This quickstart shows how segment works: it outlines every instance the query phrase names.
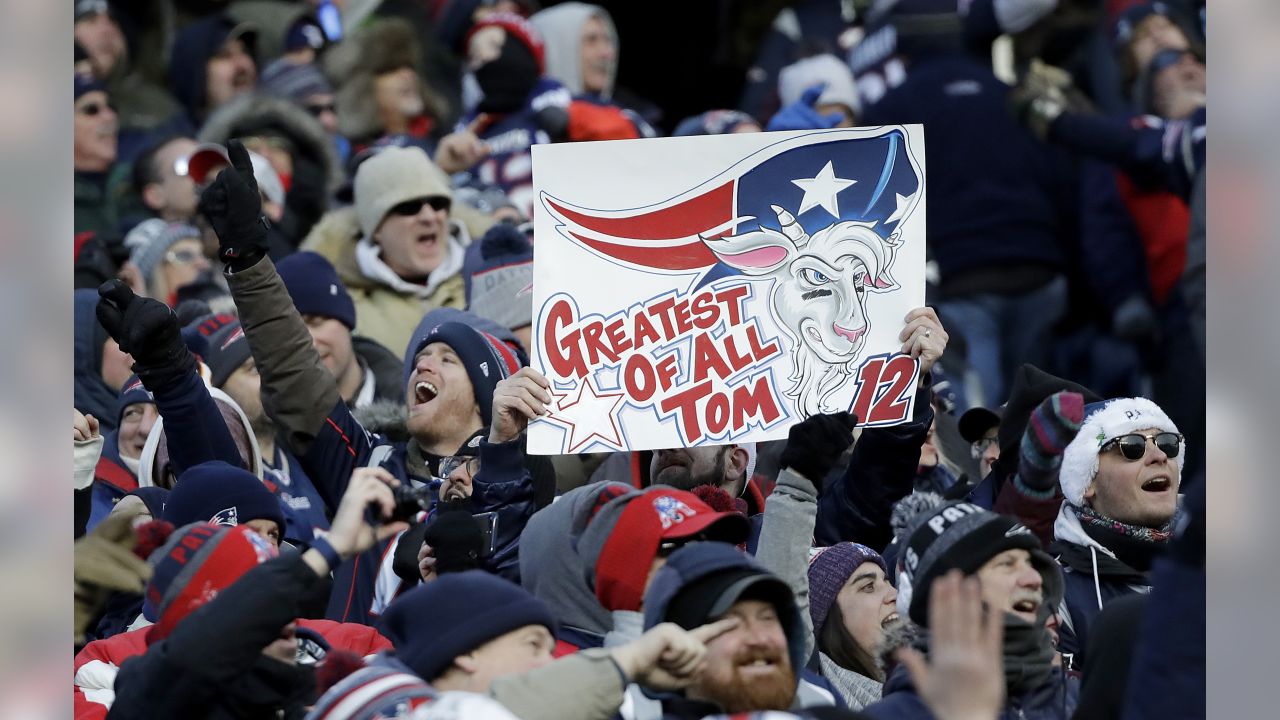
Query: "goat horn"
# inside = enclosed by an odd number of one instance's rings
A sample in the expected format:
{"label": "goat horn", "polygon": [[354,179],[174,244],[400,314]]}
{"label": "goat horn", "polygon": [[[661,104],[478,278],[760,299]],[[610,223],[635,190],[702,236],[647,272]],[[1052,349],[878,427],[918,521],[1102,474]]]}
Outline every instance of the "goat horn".
{"label": "goat horn", "polygon": [[805,246],[809,240],[809,236],[798,223],[795,217],[791,213],[780,206],[771,204],[771,208],[778,217],[781,232],[793,242],[797,248]]}

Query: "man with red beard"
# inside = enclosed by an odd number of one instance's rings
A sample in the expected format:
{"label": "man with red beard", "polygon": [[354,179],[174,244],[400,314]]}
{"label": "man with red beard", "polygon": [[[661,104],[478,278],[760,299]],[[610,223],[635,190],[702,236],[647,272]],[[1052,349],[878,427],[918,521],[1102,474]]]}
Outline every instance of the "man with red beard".
{"label": "man with red beard", "polygon": [[738,626],[707,643],[706,665],[699,681],[680,695],[662,698],[665,718],[700,718],[713,714],[795,709],[834,704],[831,696],[798,679],[798,668],[804,667],[806,632],[792,589],[783,581],[760,566],[755,560],[725,542],[690,543],[671,554],[644,594],[645,630],[670,621],[688,630],[720,618],[738,618]]}

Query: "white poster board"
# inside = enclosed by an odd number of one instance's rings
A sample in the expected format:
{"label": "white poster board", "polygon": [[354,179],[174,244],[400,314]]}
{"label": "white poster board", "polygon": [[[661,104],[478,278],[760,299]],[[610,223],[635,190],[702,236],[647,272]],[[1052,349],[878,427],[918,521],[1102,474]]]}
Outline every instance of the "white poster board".
{"label": "white poster board", "polygon": [[529,424],[528,451],[543,454],[650,449],[771,440],[785,437],[789,426],[814,413],[851,410],[863,425],[894,425],[911,418],[918,362],[900,352],[899,332],[909,311],[924,304],[925,218],[925,168],[923,128],[903,126],[540,145],[534,146],[535,228],[533,365],[553,382],[551,414]]}

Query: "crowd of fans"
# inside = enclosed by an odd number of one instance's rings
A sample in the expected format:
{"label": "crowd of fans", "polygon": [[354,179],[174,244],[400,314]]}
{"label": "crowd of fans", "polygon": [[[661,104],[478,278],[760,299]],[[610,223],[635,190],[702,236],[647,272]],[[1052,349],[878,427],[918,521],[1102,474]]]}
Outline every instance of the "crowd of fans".
{"label": "crowd of fans", "polygon": [[[757,43],[738,105],[679,119],[619,85],[620,29],[603,6],[521,0],[75,1],[75,285],[75,717],[80,718],[693,718],[771,711],[809,718],[1204,718],[1205,10],[1203,0],[800,0],[786,4]],[[862,428],[849,413],[808,416],[781,441],[548,457],[526,454],[524,430],[551,402],[550,385],[527,356],[533,322],[533,144],[918,123],[924,126],[928,164],[926,304],[903,320],[902,350],[921,360],[914,416],[898,427]],[[665,48],[629,44],[628,65]],[[673,81],[697,92],[698,72]]]}

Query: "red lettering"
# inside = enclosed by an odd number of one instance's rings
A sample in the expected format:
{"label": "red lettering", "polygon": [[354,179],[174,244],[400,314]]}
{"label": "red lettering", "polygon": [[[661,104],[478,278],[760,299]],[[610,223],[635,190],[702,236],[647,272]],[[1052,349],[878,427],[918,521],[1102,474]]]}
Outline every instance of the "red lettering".
{"label": "red lettering", "polygon": [[573,323],[574,319],[572,307],[566,300],[557,300],[549,309],[544,329],[543,343],[551,366],[556,375],[563,377],[575,376],[582,379],[587,373],[587,368],[578,350],[579,330],[574,330],[561,338],[557,337],[559,330]]}
{"label": "red lettering", "polygon": [[734,374],[751,364],[751,356],[748,354],[744,355],[739,353],[736,347],[736,340],[731,334],[725,338],[724,342],[725,354]]}
{"label": "red lettering", "polygon": [[693,360],[693,382],[699,382],[708,378],[709,371],[714,370],[721,379],[726,379],[730,374],[729,368],[715,346],[714,340],[709,333],[702,333],[694,337]]}
{"label": "red lettering", "polygon": [[675,303],[675,298],[667,298],[650,306],[647,310],[649,315],[658,319],[662,324],[665,334],[666,340],[671,340],[676,337],[669,314],[668,314]]}
{"label": "red lettering", "polygon": [[911,398],[906,394],[911,381],[918,374],[918,362],[909,355],[899,354],[890,359],[879,378],[881,380],[887,376],[893,378],[887,382],[878,382],[878,387],[888,383],[889,387],[884,393],[876,393],[880,396],[872,406],[868,416],[861,419],[864,424],[890,424],[905,421],[911,404]]}
{"label": "red lettering", "polygon": [[749,345],[752,355],[757,363],[779,353],[779,348],[776,342],[772,342],[767,345],[762,346],[759,339],[757,327],[753,324],[747,328],[747,333]]}
{"label": "red lettering", "polygon": [[739,285],[722,291],[716,294],[716,299],[724,305],[729,315],[729,321],[731,326],[736,326],[742,323],[741,312],[741,301],[746,297],[749,292],[749,288],[744,285]]}
{"label": "red lettering", "polygon": [[693,326],[690,314],[690,310],[687,300],[674,305],[674,313],[676,328],[679,334],[682,335],[691,331]]}
{"label": "red lettering", "polygon": [[654,369],[647,357],[637,353],[629,356],[626,361],[623,373],[624,386],[627,393],[632,399],[641,402],[647,401],[655,394],[658,384]]}
{"label": "red lettering", "polygon": [[856,385],[855,397],[851,409],[857,418],[859,423],[863,423],[868,416],[871,404],[876,392],[884,362],[883,357],[875,357],[867,360],[859,370]]}
{"label": "red lettering", "polygon": [[695,316],[693,323],[695,327],[701,330],[708,330],[715,326],[719,320],[719,313],[713,297],[710,293],[702,293],[693,298],[692,309]]}
{"label": "red lettering", "polygon": [[680,410],[680,423],[685,435],[686,442],[690,445],[695,444],[703,435],[698,418],[697,407],[698,401],[711,393],[712,383],[707,381],[664,399],[660,405],[662,412],[668,413],[676,409]]}
{"label": "red lettering", "polygon": [[633,348],[639,349],[650,343],[656,342],[662,338],[655,328],[649,317],[642,312],[638,312],[633,318]]}
{"label": "red lettering", "polygon": [[725,394],[719,393],[714,393],[708,403],[706,410],[706,421],[708,432],[714,435],[720,434],[727,427],[730,416],[729,398]]}
{"label": "red lettering", "polygon": [[678,373],[678,368],[675,355],[668,355],[658,362],[657,370],[659,381],[663,391],[665,392],[670,390]]}
{"label": "red lettering", "polygon": [[612,362],[617,362],[619,358],[600,338],[604,329],[602,324],[598,322],[592,322],[583,328],[583,340],[590,364],[595,365],[599,363],[600,356],[603,355]]}
{"label": "red lettering", "polygon": [[626,335],[623,328],[625,323],[624,319],[620,318],[609,324],[604,330],[615,354],[618,355],[632,348],[631,341]]}
{"label": "red lettering", "polygon": [[199,549],[206,538],[197,536],[195,533],[191,533],[182,538],[181,545],[193,550]]}
{"label": "red lettering", "polygon": [[767,376],[761,376],[756,381],[753,388],[749,389],[746,384],[739,386],[733,390],[733,428],[735,432],[744,428],[747,421],[759,414],[766,425],[781,417],[781,412],[776,403],[775,398],[769,386]]}

